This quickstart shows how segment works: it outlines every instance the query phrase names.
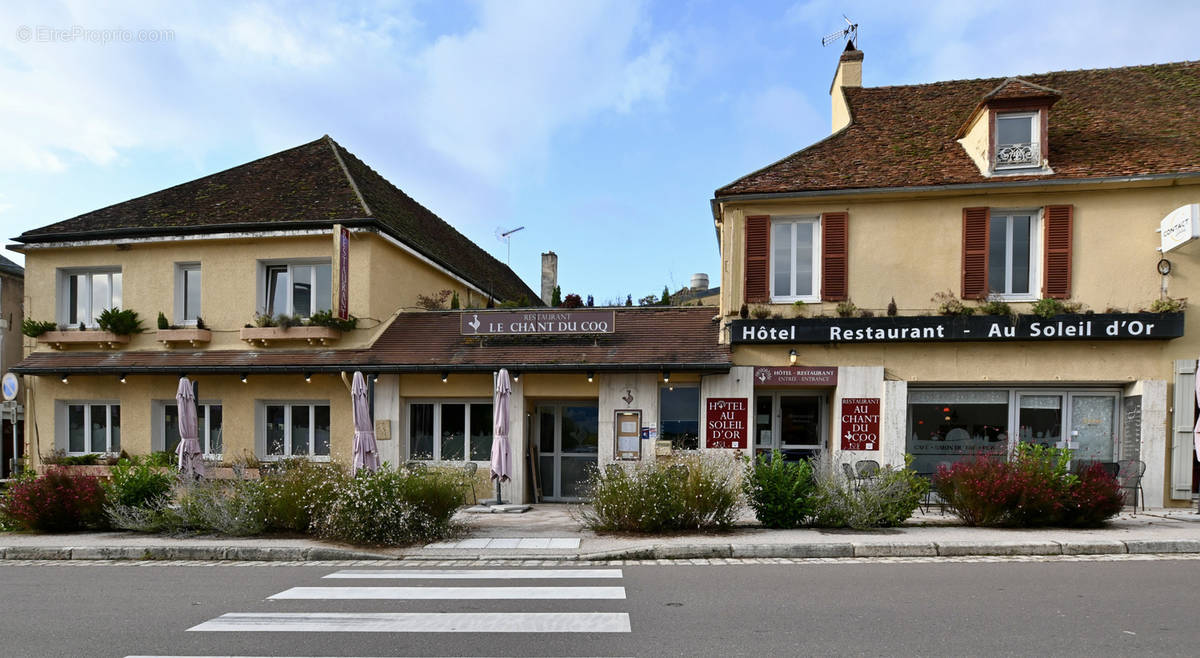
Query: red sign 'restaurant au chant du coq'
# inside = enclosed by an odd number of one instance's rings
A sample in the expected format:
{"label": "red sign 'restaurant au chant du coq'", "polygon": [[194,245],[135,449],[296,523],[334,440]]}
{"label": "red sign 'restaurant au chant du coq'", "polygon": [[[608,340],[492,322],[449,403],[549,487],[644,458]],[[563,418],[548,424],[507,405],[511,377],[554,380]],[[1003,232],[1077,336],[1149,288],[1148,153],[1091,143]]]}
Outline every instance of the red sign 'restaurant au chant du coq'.
{"label": "red sign 'restaurant au chant du coq'", "polygon": [[843,398],[841,408],[842,450],[863,450],[868,451],[879,450],[880,406],[880,398]]}

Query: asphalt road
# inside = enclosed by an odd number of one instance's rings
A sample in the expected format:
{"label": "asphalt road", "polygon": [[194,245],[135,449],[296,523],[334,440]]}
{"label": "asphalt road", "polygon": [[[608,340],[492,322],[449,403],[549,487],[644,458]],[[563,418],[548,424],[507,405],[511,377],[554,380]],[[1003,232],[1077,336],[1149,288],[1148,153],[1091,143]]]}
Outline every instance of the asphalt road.
{"label": "asphalt road", "polygon": [[[379,567],[356,567],[367,577],[323,579],[347,568],[331,566],[131,566],[120,565],[0,566],[0,656],[238,655],[243,656],[554,656],[1061,655],[1200,655],[1200,560],[1166,560],[1097,562],[790,564],[628,566],[564,565],[555,569],[609,569],[586,578],[526,578],[524,573],[487,577],[383,578]],[[585,632],[405,632],[429,623],[467,626],[498,621],[567,628],[578,623]],[[328,623],[328,617],[316,613],[363,613],[334,621],[341,629],[362,618],[392,627],[389,632],[342,632],[287,630],[294,623]],[[201,630],[225,623],[252,625],[253,631]],[[497,600],[477,597],[526,595],[540,598]],[[518,567],[540,573],[552,567]],[[250,613],[249,617],[221,617],[227,613]],[[361,600],[344,596],[398,597]]]}

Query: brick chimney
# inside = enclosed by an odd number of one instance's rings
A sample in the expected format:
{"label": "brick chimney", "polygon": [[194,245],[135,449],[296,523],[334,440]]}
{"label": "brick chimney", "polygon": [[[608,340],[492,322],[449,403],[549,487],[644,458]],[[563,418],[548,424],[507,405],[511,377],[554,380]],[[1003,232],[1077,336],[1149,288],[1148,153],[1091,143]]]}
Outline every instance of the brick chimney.
{"label": "brick chimney", "polygon": [[832,103],[832,132],[836,132],[849,124],[851,119],[849,108],[842,90],[846,88],[862,86],[862,70],[863,52],[857,49],[852,42],[848,42],[845,50],[841,55],[831,86],[830,92]]}
{"label": "brick chimney", "polygon": [[541,254],[541,300],[548,307],[551,303],[553,291],[557,284],[557,255],[552,251]]}

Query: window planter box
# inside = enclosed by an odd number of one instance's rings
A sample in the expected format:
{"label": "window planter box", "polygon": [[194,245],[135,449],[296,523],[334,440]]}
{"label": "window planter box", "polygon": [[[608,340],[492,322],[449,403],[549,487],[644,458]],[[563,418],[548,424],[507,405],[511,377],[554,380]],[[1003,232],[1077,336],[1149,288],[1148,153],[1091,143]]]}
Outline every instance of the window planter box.
{"label": "window planter box", "polygon": [[326,345],[339,339],[342,331],[329,327],[317,326],[299,326],[286,329],[279,327],[251,327],[240,329],[240,339],[254,345],[269,346],[272,342],[285,341],[305,341],[310,344]]}
{"label": "window planter box", "polygon": [[115,348],[129,343],[131,338],[129,335],[118,335],[111,332],[98,330],[86,330],[82,331],[48,331],[37,337],[38,342],[50,345],[54,349],[63,349],[72,345],[85,344],[95,344],[101,349]]}
{"label": "window planter box", "polygon": [[157,341],[170,347],[177,343],[187,343],[194,347],[196,347],[203,343],[207,343],[211,342],[211,331],[207,329],[183,328],[185,329],[163,329],[157,330],[156,337]]}

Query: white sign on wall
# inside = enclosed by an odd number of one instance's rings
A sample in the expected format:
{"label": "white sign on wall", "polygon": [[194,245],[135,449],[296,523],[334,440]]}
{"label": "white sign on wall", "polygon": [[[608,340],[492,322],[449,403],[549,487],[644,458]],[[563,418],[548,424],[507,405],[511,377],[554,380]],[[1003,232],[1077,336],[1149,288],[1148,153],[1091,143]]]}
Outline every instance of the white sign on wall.
{"label": "white sign on wall", "polygon": [[1200,238],[1200,204],[1189,204],[1177,208],[1161,220],[1159,229],[1161,241],[1160,251],[1165,253],[1195,239]]}

